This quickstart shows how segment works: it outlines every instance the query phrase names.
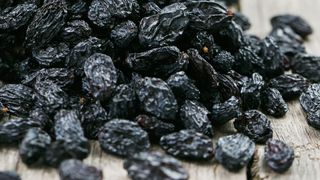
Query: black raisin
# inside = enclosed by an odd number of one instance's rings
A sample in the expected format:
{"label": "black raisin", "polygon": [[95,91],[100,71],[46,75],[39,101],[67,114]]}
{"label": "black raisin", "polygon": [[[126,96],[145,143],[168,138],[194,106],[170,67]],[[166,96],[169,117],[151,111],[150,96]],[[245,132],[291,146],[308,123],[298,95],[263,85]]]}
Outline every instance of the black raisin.
{"label": "black raisin", "polygon": [[123,157],[126,157],[138,152],[147,150],[150,148],[150,144],[147,132],[141,129],[137,123],[126,120],[120,119],[113,119],[105,124],[101,130],[99,134],[99,142],[101,147],[105,152],[109,153]]}
{"label": "black raisin", "polygon": [[242,134],[236,134],[232,135],[226,136],[219,138],[219,139],[216,146],[215,155],[215,159],[226,168],[231,171],[237,171],[248,164],[252,157],[255,151],[255,145],[253,141],[252,141],[246,136]]}
{"label": "black raisin", "polygon": [[158,152],[142,152],[132,156],[125,160],[124,167],[127,171],[129,176],[132,180],[153,179],[160,179],[181,180],[187,180],[189,176],[186,170],[183,168],[181,163],[175,159],[169,156],[163,155]]}
{"label": "black raisin", "polygon": [[44,131],[39,128],[31,128],[33,129],[29,129],[21,143],[19,150],[19,153],[22,160],[25,164],[30,165],[34,164],[42,160],[43,157],[47,148],[50,144],[51,143],[51,139],[49,135]]}
{"label": "black raisin", "polygon": [[240,133],[242,133],[247,136],[254,141],[258,143],[265,143],[270,137],[271,139],[273,135],[273,131],[269,120],[266,115],[265,115],[257,110],[250,110],[245,112],[234,121],[234,126],[236,130]]}
{"label": "black raisin", "polygon": [[145,78],[137,80],[136,85],[136,93],[144,111],[162,119],[167,119],[171,120],[175,119],[178,109],[178,107],[177,102],[173,93],[169,86],[162,80],[157,78],[145,77]]}
{"label": "black raisin", "polygon": [[102,180],[103,178],[103,174],[101,170],[93,166],[89,166],[84,164],[79,160],[75,159],[70,159],[62,162],[59,167],[59,175],[61,180]]}
{"label": "black raisin", "polygon": [[289,169],[293,162],[294,158],[294,150],[283,142],[279,140],[269,139],[271,140],[268,140],[266,145],[265,148],[265,159],[267,163],[268,167],[269,167],[274,171],[280,173],[284,172]]}
{"label": "black raisin", "polygon": [[188,160],[210,160],[213,156],[214,155],[213,150],[213,144],[211,138],[195,131],[193,130],[181,130],[181,131],[167,135],[163,136],[160,140],[160,144],[161,148],[165,150],[167,153],[172,155],[176,157],[182,158]]}

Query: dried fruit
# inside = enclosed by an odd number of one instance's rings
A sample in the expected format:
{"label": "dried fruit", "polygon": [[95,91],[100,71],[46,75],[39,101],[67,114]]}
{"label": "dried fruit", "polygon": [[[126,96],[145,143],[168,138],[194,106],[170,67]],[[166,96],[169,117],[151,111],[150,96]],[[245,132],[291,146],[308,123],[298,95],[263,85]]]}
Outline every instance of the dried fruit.
{"label": "dried fruit", "polygon": [[112,93],[116,87],[117,75],[116,70],[113,63],[111,58],[108,56],[104,54],[98,53],[96,53],[91,56],[85,61],[84,66],[85,77],[83,80],[83,89],[88,92],[96,99],[101,100],[105,100],[110,97]]}
{"label": "dried fruit", "polygon": [[4,31],[8,32],[16,30],[24,26],[28,23],[35,13],[37,8],[38,7],[34,4],[30,3],[23,3],[25,4],[20,4],[10,10],[8,9],[9,12],[5,13],[6,9],[1,13],[0,18],[0,31]]}
{"label": "dried fruit", "polygon": [[292,148],[287,145],[283,142],[279,140],[269,139],[271,140],[268,140],[266,145],[265,148],[265,159],[267,163],[268,167],[269,167],[274,171],[280,173],[284,172],[289,169],[293,162],[294,158],[294,152]]}
{"label": "dried fruit", "polygon": [[26,42],[27,46],[31,47],[40,47],[51,41],[59,32],[62,28],[64,26],[67,14],[67,11],[66,6],[64,1],[52,1],[49,3],[47,3],[42,6],[37,12],[34,17],[31,23],[30,23],[26,32]]}
{"label": "dried fruit", "polygon": [[147,150],[150,148],[150,144],[147,132],[141,129],[137,123],[131,122],[127,120],[121,119],[113,119],[105,124],[101,130],[99,134],[99,142],[102,149],[104,152],[124,157],[130,157],[132,154]]}
{"label": "dried fruit", "polygon": [[59,167],[59,175],[61,179],[62,180],[101,180],[103,179],[103,175],[101,170],[93,166],[89,166],[84,164],[79,160],[75,159],[70,159],[62,162]]}
{"label": "dried fruit", "polygon": [[307,90],[305,91],[307,92],[302,93],[299,100],[300,100],[300,103],[304,110],[307,114],[308,115],[307,120],[308,124],[313,127],[319,129],[320,127],[320,84],[311,84]]}
{"label": "dried fruit", "polygon": [[83,130],[86,137],[90,139],[97,139],[101,127],[109,120],[109,116],[107,112],[98,101],[94,103],[90,103],[86,104],[81,107],[81,125]]}
{"label": "dried fruit", "polygon": [[40,125],[39,123],[28,119],[20,118],[14,118],[0,123],[0,144],[16,144],[20,142],[29,129],[35,127],[39,127]]}
{"label": "dried fruit", "polygon": [[270,122],[266,116],[262,113],[257,110],[250,110],[245,112],[234,121],[234,126],[236,130],[240,133],[242,133],[257,143],[265,143],[270,137],[271,139],[273,135],[273,131]]}
{"label": "dried fruit", "polygon": [[0,109],[3,113],[7,113],[19,116],[27,116],[34,105],[34,101],[37,99],[34,97],[34,93],[32,89],[25,86],[21,84],[7,84],[0,88]]}
{"label": "dried fruit", "polygon": [[214,104],[211,111],[211,120],[214,125],[221,125],[226,123],[234,118],[237,118],[241,113],[240,104],[240,100],[237,98],[233,96],[226,101],[222,103]]}
{"label": "dried fruit", "polygon": [[291,62],[292,70],[293,72],[301,75],[305,77],[314,82],[320,82],[320,70],[319,72],[320,66],[320,56],[315,56],[307,54],[298,54],[293,58]]}
{"label": "dried fruit", "polygon": [[125,160],[124,167],[127,171],[130,178],[134,180],[151,179],[161,179],[182,180],[187,180],[189,176],[186,170],[182,166],[182,164],[175,159],[169,156],[163,155],[158,152],[142,152],[132,156]]}
{"label": "dried fruit", "polygon": [[261,95],[261,103],[262,109],[268,113],[269,114],[275,117],[281,117],[285,115],[288,110],[288,107],[286,103],[283,99],[281,93],[276,89],[272,88],[268,88],[262,92]]}
{"label": "dried fruit", "polygon": [[189,17],[188,19],[186,9],[188,8],[184,4],[180,3],[175,3],[165,7],[157,14],[147,17],[142,18],[140,22],[139,30],[139,40],[141,45],[148,47],[154,47],[165,46],[173,44],[183,33],[187,26],[189,22]]}
{"label": "dried fruit", "polygon": [[43,160],[43,157],[48,146],[50,145],[51,141],[51,137],[44,131],[39,128],[33,128],[29,129],[20,145],[19,152],[21,158],[24,163],[28,165],[39,163]]}
{"label": "dried fruit", "polygon": [[135,116],[138,108],[137,107],[138,101],[135,92],[134,87],[133,89],[131,85],[121,84],[116,88],[113,96],[110,101],[108,105],[109,113],[110,118],[130,118]]}
{"label": "dried fruit", "polygon": [[231,171],[237,171],[248,164],[251,159],[253,155],[255,150],[255,146],[254,142],[250,140],[247,136],[238,133],[233,135],[226,136],[219,138],[219,139],[216,146],[215,155],[215,159],[226,168]]}
{"label": "dried fruit", "polygon": [[259,108],[261,103],[260,98],[260,93],[263,88],[265,84],[265,83],[262,76],[260,74],[256,73],[254,73],[253,75],[252,73],[252,78],[243,85],[240,92],[241,94],[242,105],[244,110],[254,109],[258,109]]}
{"label": "dried fruit", "polygon": [[113,40],[117,46],[121,47],[122,48],[128,47],[131,42],[137,37],[138,32],[138,28],[134,22],[130,21],[126,21],[122,23],[121,23],[114,28],[111,32],[110,36]]}
{"label": "dried fruit", "polygon": [[178,107],[177,102],[173,93],[170,88],[165,82],[160,79],[156,78],[155,78],[146,77],[142,79],[138,79],[135,85],[136,87],[136,93],[144,111],[162,119],[167,119],[171,120],[175,119],[178,109]]}
{"label": "dried fruit", "polygon": [[184,104],[181,106],[180,111],[180,117],[185,129],[189,129],[194,130],[197,132],[199,132],[211,137],[213,136],[213,128],[210,121],[208,116],[210,113],[203,105],[198,102],[194,101],[186,100]]}
{"label": "dried fruit", "polygon": [[176,157],[182,158],[188,160],[210,160],[213,156],[213,144],[211,140],[212,139],[207,136],[206,136],[193,130],[181,130],[181,131],[163,136],[160,140],[160,144],[161,148],[165,150],[167,153],[172,155]]}
{"label": "dried fruit", "polygon": [[233,16],[228,13],[227,9],[218,3],[210,1],[191,1],[184,3],[187,7],[188,13],[189,19],[190,17],[190,22],[189,26],[194,29],[199,30],[205,30],[216,31],[220,29],[230,21],[232,17]]}
{"label": "dried fruit", "polygon": [[291,27],[294,31],[302,37],[304,38],[311,34],[312,34],[313,31],[311,27],[302,17],[290,14],[282,14],[284,15],[279,15],[274,17],[271,19],[271,23],[273,27],[274,28],[278,27],[287,26]]}
{"label": "dried fruit", "polygon": [[155,48],[145,52],[137,53],[130,53],[126,59],[125,62],[128,67],[138,73],[148,76],[168,78],[172,74],[179,71],[183,70],[188,62],[183,56],[178,48],[174,46],[164,46],[166,47]]}
{"label": "dried fruit", "polygon": [[290,100],[299,97],[301,93],[307,89],[310,83],[309,82],[306,78],[298,74],[283,74],[285,75],[281,75],[270,80],[269,85],[272,88],[279,90],[279,91],[285,100]]}
{"label": "dried fruit", "polygon": [[175,127],[174,124],[168,123],[161,120],[153,116],[150,116],[142,114],[143,115],[138,115],[135,119],[135,120],[143,130],[145,130],[148,134],[150,141],[155,142],[159,142],[159,141],[161,137],[169,134],[174,132],[175,131]]}
{"label": "dried fruit", "polygon": [[185,99],[194,100],[199,100],[200,98],[200,92],[196,86],[193,83],[191,79],[189,79],[185,72],[181,71],[170,76],[166,82],[169,85],[173,92],[176,98],[181,101]]}
{"label": "dried fruit", "polygon": [[45,155],[45,160],[46,164],[53,166],[59,165],[63,160],[72,158],[79,159],[83,159],[87,157],[89,153],[90,149],[88,140],[85,138],[80,122],[78,112],[74,110],[67,110],[61,109],[63,110],[58,111],[54,117],[55,121],[54,127],[55,133],[55,137],[56,141],[52,143],[48,148]]}

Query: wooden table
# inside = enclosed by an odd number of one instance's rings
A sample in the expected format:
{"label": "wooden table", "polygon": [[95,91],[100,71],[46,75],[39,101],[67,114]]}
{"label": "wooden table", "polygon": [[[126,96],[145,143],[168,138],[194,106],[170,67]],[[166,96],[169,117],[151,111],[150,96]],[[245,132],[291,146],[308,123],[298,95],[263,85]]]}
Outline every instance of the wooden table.
{"label": "wooden table", "polygon": [[[258,146],[252,166],[244,168],[237,173],[231,173],[215,162],[204,164],[197,164],[184,162],[184,166],[189,172],[191,180],[201,180],[212,179],[217,180],[221,179],[232,180],[246,180],[250,176],[257,180],[264,179],[315,180],[320,178],[320,145],[319,141],[320,137],[320,132],[307,125],[305,115],[298,102],[289,102],[289,111],[285,117],[280,119],[276,119],[270,117],[274,131],[274,138],[282,140],[295,148],[295,160],[290,170],[282,174],[277,174],[270,171],[263,163],[263,146]],[[250,33],[256,34],[263,38],[270,31],[271,27],[269,21],[272,16],[281,13],[292,13],[300,15],[310,22],[315,31],[306,44],[308,51],[311,53],[320,55],[320,0],[241,0],[241,8],[243,13],[249,17],[253,25]],[[0,170],[16,170],[21,176],[23,180],[58,180],[59,178],[55,169],[29,168],[24,165],[19,158],[17,150],[13,148],[2,148],[0,150]],[[126,171],[122,167],[122,160],[113,156],[107,155],[100,150],[98,143],[92,141],[92,150],[90,155],[84,162],[102,169],[106,180],[128,180]],[[220,136],[235,132],[231,123],[229,123],[213,137],[215,143]],[[247,174],[247,171],[252,173]]]}

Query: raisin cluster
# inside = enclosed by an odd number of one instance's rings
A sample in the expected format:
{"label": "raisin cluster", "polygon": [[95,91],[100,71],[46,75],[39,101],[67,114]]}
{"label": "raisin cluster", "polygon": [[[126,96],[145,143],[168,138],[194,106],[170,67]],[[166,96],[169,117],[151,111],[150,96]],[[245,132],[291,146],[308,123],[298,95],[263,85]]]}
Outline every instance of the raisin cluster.
{"label": "raisin cluster", "polygon": [[[313,32],[310,25],[299,16],[286,14],[271,18],[272,30],[264,39],[245,33],[251,26],[249,19],[240,12],[231,12],[225,5],[237,4],[237,0],[152,0],[13,0],[0,0],[0,79],[0,117],[4,119],[0,123],[0,145],[20,144],[19,151],[22,161],[29,166],[42,165],[58,167],[61,179],[102,179],[102,171],[80,162],[90,154],[90,140],[98,140],[103,151],[126,159],[124,165],[131,179],[168,179],[181,180],[188,179],[188,173],[174,157],[186,160],[210,161],[214,158],[230,171],[236,171],[249,164],[254,153],[255,143],[266,144],[266,160],[271,169],[280,172],[287,170],[293,162],[293,150],[282,142],[271,139],[274,131],[266,114],[277,118],[285,116],[289,110],[287,102],[300,97],[300,102],[307,115],[307,121],[312,127],[320,129],[320,57],[308,54],[302,42]],[[214,147],[212,140],[218,128],[235,119],[236,134],[221,137]],[[158,144],[169,156],[156,152],[150,152],[151,144]],[[8,178],[19,179],[17,175],[11,172],[0,172],[0,179]],[[291,75],[284,72],[291,70]]]}

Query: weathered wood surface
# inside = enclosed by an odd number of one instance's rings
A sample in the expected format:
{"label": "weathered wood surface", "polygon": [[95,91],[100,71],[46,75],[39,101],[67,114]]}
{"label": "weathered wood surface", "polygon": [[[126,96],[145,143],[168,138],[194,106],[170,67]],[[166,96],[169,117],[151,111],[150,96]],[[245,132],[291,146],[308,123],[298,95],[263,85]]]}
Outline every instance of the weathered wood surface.
{"label": "weathered wood surface", "polygon": [[[320,142],[319,144],[320,133],[307,125],[304,114],[298,102],[291,102],[289,105],[290,111],[284,118],[278,119],[270,118],[274,129],[274,138],[283,140],[295,148],[296,158],[293,165],[290,170],[285,173],[280,175],[272,172],[263,164],[263,147],[259,146],[256,152],[253,165],[250,168],[253,179],[283,179],[298,180],[303,179],[314,180],[319,179],[320,175]],[[315,31],[306,45],[309,52],[316,54],[320,54],[320,22],[317,14],[320,9],[320,0],[308,0],[304,1],[298,0],[241,0],[241,9],[250,19],[253,25],[251,33],[264,37],[271,29],[269,19],[274,15],[282,13],[293,13],[298,14],[310,21]],[[38,168],[29,168],[24,165],[19,158],[18,152],[16,148],[10,148],[0,147],[0,171],[5,170],[15,170],[20,174],[23,180],[58,180],[59,178],[56,170],[52,168],[48,169]],[[105,180],[128,180],[126,172],[122,167],[122,160],[116,157],[105,154],[100,149],[98,143],[93,142],[90,156],[83,161],[87,164],[94,165],[103,170]],[[220,165],[213,161],[205,164],[199,164],[183,162],[184,166],[189,172],[191,180],[200,180],[213,179],[218,180],[223,179],[234,180],[243,180],[247,179],[246,167],[237,173],[232,173],[227,171]],[[220,136],[232,133],[234,130],[231,122],[215,135],[214,139],[215,143]]]}

